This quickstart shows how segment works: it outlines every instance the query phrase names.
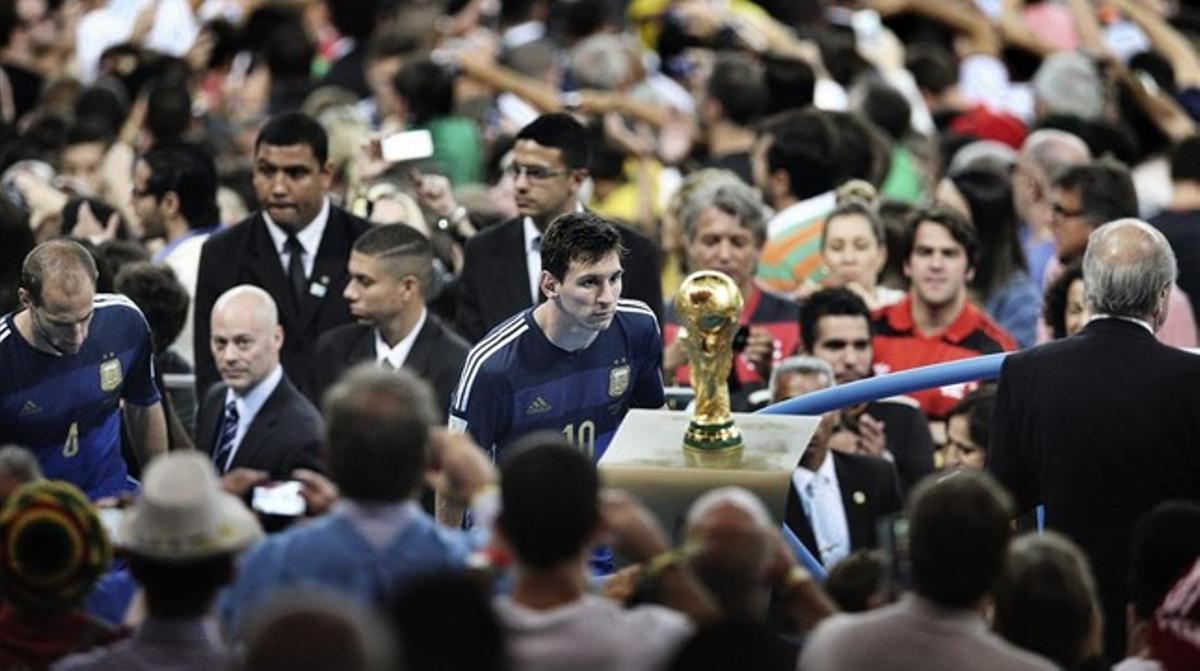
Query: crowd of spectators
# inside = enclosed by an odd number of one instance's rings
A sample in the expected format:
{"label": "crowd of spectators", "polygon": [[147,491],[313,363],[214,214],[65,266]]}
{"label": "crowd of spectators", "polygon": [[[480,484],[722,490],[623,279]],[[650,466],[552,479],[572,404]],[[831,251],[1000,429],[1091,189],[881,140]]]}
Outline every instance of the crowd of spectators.
{"label": "crowd of spectators", "polygon": [[[1105,669],[1150,671],[1200,668],[1200,362],[1189,348],[1200,346],[1200,11],[1165,0],[0,0],[0,669]],[[725,386],[735,413],[926,365],[1009,352],[997,381],[954,383],[822,413],[775,511],[747,489],[719,486],[700,495],[680,519],[661,519],[629,493],[606,488],[598,465],[631,408],[686,412],[698,366],[676,291],[690,272],[725,273],[744,299]]]}

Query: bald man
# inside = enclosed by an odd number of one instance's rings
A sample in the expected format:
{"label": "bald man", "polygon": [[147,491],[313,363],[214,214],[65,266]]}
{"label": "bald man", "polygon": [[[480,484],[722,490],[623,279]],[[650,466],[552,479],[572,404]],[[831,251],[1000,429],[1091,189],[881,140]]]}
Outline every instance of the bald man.
{"label": "bald man", "polygon": [[72,240],[60,239],[42,243],[27,255],[21,268],[20,310],[0,318],[0,440],[31,448],[47,477],[71,482],[93,498],[112,496],[137,488],[122,453],[122,434],[127,432],[135,458],[142,463],[167,449],[166,425],[159,394],[153,382],[152,344],[148,323],[135,305],[123,296],[96,293],[97,267],[88,251]]}
{"label": "bald man", "polygon": [[284,337],[275,302],[267,292],[253,285],[239,285],[223,293],[215,303],[211,315],[210,350],[222,381],[212,387],[202,403],[197,422],[197,448],[210,454],[220,474],[243,474],[243,484],[269,479],[278,480],[291,479],[296,468],[318,469],[319,449],[325,430],[319,411],[295,387],[284,372],[279,360]]}
{"label": "bald man", "polygon": [[1159,343],[1153,335],[1166,317],[1168,297],[1176,277],[1176,259],[1164,235],[1144,222],[1123,218],[1095,229],[1089,236],[1084,257],[1085,302],[1093,317],[1077,335],[1012,355],[1003,363],[993,415],[988,467],[1014,496],[1020,514],[1044,504],[1046,525],[1066,534],[1087,552],[1103,601],[1106,630],[1106,652],[1111,660],[1120,659],[1124,646],[1124,610],[1131,530],[1136,519],[1163,500],[1200,496],[1200,356]]}
{"label": "bald man", "polygon": [[1024,225],[1020,232],[1021,243],[1029,264],[1031,277],[1041,285],[1048,264],[1054,257],[1055,249],[1053,236],[1050,229],[1053,216],[1051,195],[1052,179],[1057,173],[1070,166],[1084,164],[1091,160],[1090,150],[1084,141],[1075,135],[1058,129],[1041,129],[1030,134],[1023,143],[1013,170],[1013,198],[1016,211]]}

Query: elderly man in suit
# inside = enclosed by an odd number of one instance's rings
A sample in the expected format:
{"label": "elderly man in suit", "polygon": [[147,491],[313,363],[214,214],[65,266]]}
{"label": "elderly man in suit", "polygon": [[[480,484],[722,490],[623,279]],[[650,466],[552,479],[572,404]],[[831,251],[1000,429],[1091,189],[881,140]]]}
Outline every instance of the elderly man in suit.
{"label": "elderly man in suit", "polygon": [[236,225],[210,237],[202,248],[196,285],[194,326],[197,386],[197,396],[201,398],[218,376],[209,348],[209,318],[214,302],[225,290],[240,284],[253,284],[270,293],[278,307],[285,338],[282,351],[282,364],[293,382],[301,389],[311,389],[311,375],[317,364],[312,352],[320,333],[352,320],[342,294],[347,281],[346,266],[352,242],[370,227],[368,223],[332,205],[327,195],[333,170],[327,159],[328,137],[320,124],[307,115],[291,112],[272,117],[260,131],[254,149],[253,185],[263,209]]}
{"label": "elderly man in suit", "polygon": [[1124,613],[1131,533],[1135,520],[1165,499],[1200,497],[1200,357],[1160,343],[1154,335],[1166,317],[1166,307],[1176,276],[1176,261],[1165,236],[1144,222],[1123,218],[1095,229],[1089,236],[1084,257],[1085,300],[1093,317],[1078,334],[1008,357],[1002,368],[993,415],[988,467],[1014,495],[1019,513],[1044,504],[1046,526],[1062,531],[1080,545],[1092,564],[1103,604],[1108,658],[1119,659],[1124,646]]}
{"label": "elderly man in suit", "polygon": [[[456,327],[469,342],[477,342],[498,324],[521,311],[540,302],[541,257],[539,247],[542,235],[551,222],[560,216],[580,209],[579,190],[586,179],[589,153],[587,131],[570,115],[557,113],[540,116],[518,132],[508,172],[514,181],[515,202],[520,216],[482,231],[470,239],[466,247],[462,274],[457,283]],[[623,245],[628,251],[622,263],[625,270],[623,297],[644,301],[657,316],[661,316],[663,303],[659,272],[658,250],[647,237],[625,226],[617,226]]]}
{"label": "elderly man in suit", "polygon": [[197,423],[197,448],[211,455],[218,471],[223,475],[240,468],[264,472],[270,479],[288,479],[296,468],[318,469],[319,453],[324,426],[319,412],[293,385],[280,364],[280,352],[285,339],[275,304],[270,295],[260,288],[249,285],[240,285],[224,293],[216,302],[211,317],[211,352],[223,381],[212,387],[202,403]]}
{"label": "elderly man in suit", "polygon": [[310,397],[319,399],[338,379],[346,369],[364,361],[372,361],[391,369],[407,368],[432,385],[436,397],[435,401],[443,419],[448,412],[451,395],[470,346],[426,309],[425,303],[433,271],[431,244],[422,234],[407,225],[396,224],[376,227],[364,234],[354,243],[348,265],[349,280],[344,295],[352,313],[360,322],[339,327],[323,334],[316,344],[316,359],[322,363],[315,373],[315,387]]}
{"label": "elderly man in suit", "polygon": [[[884,459],[852,453],[834,448],[835,441],[847,438],[836,426],[841,414],[834,411],[825,415],[794,472],[786,503],[784,523],[827,569],[854,550],[878,546],[876,527],[879,520],[901,510],[900,480],[895,467]],[[793,383],[793,389],[803,393],[832,386],[835,378],[832,367],[824,360],[814,357],[797,357],[792,360],[792,370],[802,377]]]}

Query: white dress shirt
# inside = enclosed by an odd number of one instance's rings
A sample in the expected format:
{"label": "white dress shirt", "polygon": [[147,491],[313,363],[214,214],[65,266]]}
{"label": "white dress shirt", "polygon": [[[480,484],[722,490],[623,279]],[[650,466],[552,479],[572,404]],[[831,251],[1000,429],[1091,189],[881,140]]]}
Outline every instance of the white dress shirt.
{"label": "white dress shirt", "polygon": [[375,329],[376,362],[382,365],[387,365],[396,370],[400,369],[404,364],[420,331],[425,323],[427,311],[423,306],[418,321],[406,336],[393,347],[389,347],[378,328]]}
{"label": "white dress shirt", "polygon": [[802,467],[795,468],[792,481],[814,533],[822,564],[828,568],[851,552],[848,525],[832,454],[827,454],[821,466],[815,472]]}
{"label": "white dress shirt", "polygon": [[[313,220],[297,233],[297,239],[304,250],[303,261],[306,278],[312,279],[315,258],[330,214],[330,199],[325,198],[321,209]],[[287,232],[278,224],[274,222],[264,209],[262,214],[280,259],[285,276],[287,275],[290,259],[290,254],[285,247],[288,237]]]}
{"label": "white dress shirt", "polygon": [[244,395],[237,395],[233,389],[227,389],[223,406],[227,408],[229,401],[234,401],[238,412],[239,422],[232,449],[225,463],[221,465],[222,472],[227,472],[241,446],[240,445],[255,417],[282,379],[283,371],[281,365],[277,364],[274,370]]}

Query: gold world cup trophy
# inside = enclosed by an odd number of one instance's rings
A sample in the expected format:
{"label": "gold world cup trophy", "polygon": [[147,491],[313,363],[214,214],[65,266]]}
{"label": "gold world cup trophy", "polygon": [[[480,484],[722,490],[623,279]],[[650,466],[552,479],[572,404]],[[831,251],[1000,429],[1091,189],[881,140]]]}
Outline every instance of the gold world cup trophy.
{"label": "gold world cup trophy", "polygon": [[675,309],[687,333],[684,344],[688,356],[691,384],[695,392],[694,411],[683,441],[687,464],[704,467],[737,467],[740,463],[744,445],[742,434],[736,426],[731,413],[727,380],[732,366],[732,343],[738,328],[744,300],[735,282],[725,274],[715,271],[701,271],[689,275],[682,283],[675,296]]}

